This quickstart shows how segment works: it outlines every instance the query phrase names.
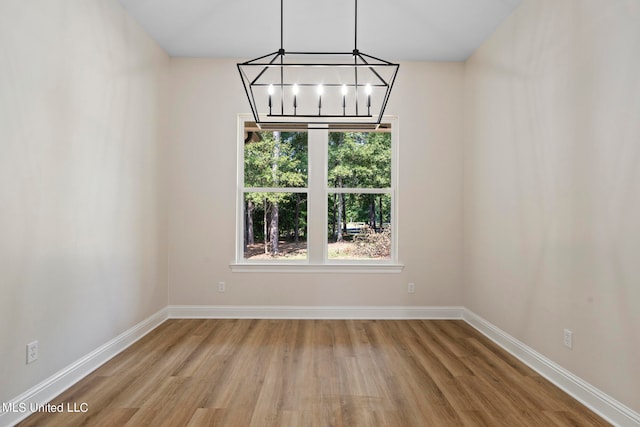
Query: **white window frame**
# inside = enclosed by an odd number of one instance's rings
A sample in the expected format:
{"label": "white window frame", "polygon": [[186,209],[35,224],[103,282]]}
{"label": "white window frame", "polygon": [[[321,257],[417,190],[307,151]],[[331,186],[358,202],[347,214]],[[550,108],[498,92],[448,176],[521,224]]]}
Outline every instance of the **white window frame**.
{"label": "white window frame", "polygon": [[[249,114],[239,114],[237,124],[238,128],[237,136],[236,219],[236,238],[235,261],[229,264],[233,272],[303,272],[398,273],[402,270],[403,266],[398,260],[398,147],[399,143],[398,118],[394,116],[384,116],[382,122],[391,124],[392,153],[391,162],[391,187],[387,189],[357,188],[332,188],[328,186],[328,129],[308,129],[308,176],[307,187],[295,189],[289,188],[260,188],[258,192],[298,192],[307,194],[307,260],[252,260],[244,258],[244,193],[249,190],[244,184],[244,138],[245,122],[253,121],[253,116]],[[328,201],[328,193],[370,193],[391,195],[391,260],[349,260],[328,258]],[[251,188],[251,192],[256,192],[256,188]]]}

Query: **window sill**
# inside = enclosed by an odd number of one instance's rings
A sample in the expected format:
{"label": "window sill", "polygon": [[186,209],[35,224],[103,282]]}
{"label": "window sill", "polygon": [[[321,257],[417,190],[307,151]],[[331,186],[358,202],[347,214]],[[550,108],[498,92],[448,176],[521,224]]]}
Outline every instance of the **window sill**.
{"label": "window sill", "polygon": [[404,264],[378,264],[356,263],[314,264],[290,263],[232,263],[230,266],[232,272],[237,273],[335,273],[381,274],[380,273],[396,274],[401,272],[404,268]]}

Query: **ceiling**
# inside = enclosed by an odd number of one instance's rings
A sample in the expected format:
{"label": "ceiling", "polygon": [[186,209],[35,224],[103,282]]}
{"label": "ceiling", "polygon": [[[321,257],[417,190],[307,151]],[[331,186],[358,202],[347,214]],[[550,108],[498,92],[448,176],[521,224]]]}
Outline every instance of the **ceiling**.
{"label": "ceiling", "polygon": [[[365,53],[392,61],[405,60],[462,61],[468,58],[480,45],[520,4],[521,0],[361,0],[358,5],[358,48]],[[126,9],[141,25],[171,56],[252,58],[276,51],[280,46],[280,2],[276,0],[120,0]],[[288,51],[331,51],[350,52],[354,46],[354,0],[284,0],[284,48]]]}

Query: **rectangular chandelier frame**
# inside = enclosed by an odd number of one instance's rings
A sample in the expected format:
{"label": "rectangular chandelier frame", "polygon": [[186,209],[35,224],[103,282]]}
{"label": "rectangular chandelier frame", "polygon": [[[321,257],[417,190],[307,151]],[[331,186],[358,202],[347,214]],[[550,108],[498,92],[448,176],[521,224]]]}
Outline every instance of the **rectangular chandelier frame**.
{"label": "rectangular chandelier frame", "polygon": [[[377,128],[381,121],[400,65],[355,50],[351,52],[285,52],[281,50],[237,65],[255,121],[262,128],[294,123],[306,123],[312,126],[335,123],[365,128]],[[306,104],[297,93],[307,91]],[[335,77],[337,81],[326,81],[327,76]],[[318,70],[322,70],[323,76],[318,80]],[[317,91],[315,95],[309,95],[309,89]]]}
{"label": "rectangular chandelier frame", "polygon": [[[361,52],[355,49],[351,52],[285,52],[280,50],[237,65],[255,121],[261,128],[293,123],[306,123],[311,126],[335,123],[372,128],[377,128],[381,121],[400,65]],[[318,85],[321,92],[307,97],[313,101],[304,103],[301,95],[295,94],[296,89],[301,92],[309,89],[318,91]],[[322,70],[323,76],[322,83],[318,83],[318,70]],[[326,81],[326,76],[333,76],[337,81]]]}
{"label": "rectangular chandelier frame", "polygon": [[284,6],[280,0],[280,50],[242,63],[237,65],[256,124],[261,128],[295,124],[326,128],[330,124],[376,129],[380,124],[400,65],[360,52],[357,47],[357,36],[358,8],[355,0],[354,49],[350,52],[286,52],[284,48]]}

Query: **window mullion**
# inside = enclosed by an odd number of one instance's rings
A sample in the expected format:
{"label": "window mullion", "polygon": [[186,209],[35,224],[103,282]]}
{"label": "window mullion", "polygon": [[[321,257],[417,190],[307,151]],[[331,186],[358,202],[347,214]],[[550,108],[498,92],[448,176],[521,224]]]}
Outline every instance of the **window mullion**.
{"label": "window mullion", "polygon": [[308,252],[308,259],[311,264],[322,264],[325,258],[326,228],[327,212],[325,191],[326,187],[326,163],[328,139],[328,134],[327,130],[321,129],[309,129],[308,134],[308,152],[309,158],[308,181],[309,194],[308,195],[308,232],[309,234],[307,242]]}

